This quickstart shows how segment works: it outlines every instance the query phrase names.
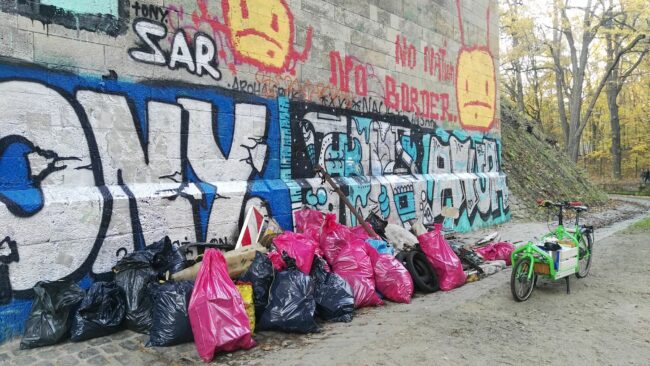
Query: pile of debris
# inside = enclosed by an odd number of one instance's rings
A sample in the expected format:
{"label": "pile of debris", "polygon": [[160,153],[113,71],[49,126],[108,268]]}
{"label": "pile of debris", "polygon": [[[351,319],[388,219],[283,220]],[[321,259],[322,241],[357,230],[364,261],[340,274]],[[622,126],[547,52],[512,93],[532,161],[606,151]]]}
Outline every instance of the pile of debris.
{"label": "pile of debris", "polygon": [[[169,237],[125,256],[113,267],[113,280],[106,282],[95,282],[87,291],[68,281],[41,282],[34,287],[35,298],[21,344],[22,349],[55,344],[68,337],[75,342],[108,335],[124,328],[151,335],[147,346],[169,346],[193,341],[201,358],[209,363],[217,352],[229,352],[255,347],[254,331],[272,330],[303,333],[318,332],[320,321],[350,322],[357,308],[382,305],[386,301],[409,303],[415,290],[427,293],[443,290],[448,291],[506,267],[513,244],[492,242],[490,236],[476,246],[467,248],[443,232],[442,223],[429,228],[413,222],[412,233],[400,226],[389,224],[373,213],[357,227],[348,227],[339,223],[335,214],[324,214],[314,209],[304,208],[294,214],[295,232],[281,230],[272,218],[265,218],[258,231],[243,230],[237,248],[225,248],[213,243],[173,243]],[[249,214],[252,218],[260,215],[254,207]]]}

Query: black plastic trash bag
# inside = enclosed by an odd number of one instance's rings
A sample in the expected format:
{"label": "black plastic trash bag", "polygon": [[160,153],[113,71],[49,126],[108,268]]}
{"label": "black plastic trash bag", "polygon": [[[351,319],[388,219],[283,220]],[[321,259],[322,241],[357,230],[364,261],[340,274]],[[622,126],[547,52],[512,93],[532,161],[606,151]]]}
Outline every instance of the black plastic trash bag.
{"label": "black plastic trash bag", "polygon": [[153,283],[149,285],[149,290],[153,302],[152,325],[150,331],[150,339],[146,346],[171,346],[194,341],[188,313],[188,307],[193,288],[194,283],[190,281],[171,281],[163,284]]}
{"label": "black plastic trash bag", "polygon": [[33,288],[34,294],[34,299],[30,314],[25,325],[25,330],[20,345],[20,349],[26,349],[51,345],[55,344],[67,337],[70,329],[70,324],[71,315],[75,308],[82,300],[84,296],[84,291],[75,283],[68,281],[58,280],[60,281],[42,281],[37,283]]}
{"label": "black plastic trash bag", "polygon": [[157,276],[156,272],[152,267],[148,259],[148,254],[143,251],[131,253],[121,259],[113,269],[117,286],[121,288],[124,292],[126,303],[126,313],[125,324],[128,329],[142,333],[148,333],[151,326],[152,320],[151,316],[152,310],[152,305],[147,288],[148,284],[155,281]]}
{"label": "black plastic trash bag", "polygon": [[314,315],[316,307],[316,303],[314,297],[314,283],[310,277],[297,269],[294,260],[285,255],[284,260],[288,267],[285,271],[281,272],[276,275],[271,287],[268,304],[261,318],[259,326],[260,330],[277,330],[286,332],[307,333],[317,332],[320,330],[314,320]]}
{"label": "black plastic trash bag", "polygon": [[172,243],[171,239],[166,235],[164,238],[146,247],[143,252],[149,259],[149,261],[154,269],[160,274],[162,274],[167,271],[173,274],[186,268],[186,260],[185,255],[181,252],[176,244]]}
{"label": "black plastic trash bag", "polygon": [[315,284],[316,315],[323,320],[337,322],[349,322],[353,319],[354,303],[354,297],[352,289],[348,283],[340,276],[333,272],[327,272],[324,259],[317,257],[314,262],[311,274]]}
{"label": "black plastic trash bag", "polygon": [[383,238],[385,237],[385,230],[388,224],[388,222],[381,217],[376,213],[375,212],[371,212],[367,217],[365,221],[369,224],[370,224],[373,230],[374,231]]}
{"label": "black plastic trash bag", "polygon": [[246,272],[240,277],[240,281],[244,282],[248,282],[253,285],[255,312],[257,320],[260,319],[267,305],[269,296],[269,291],[274,275],[274,268],[269,258],[264,254],[260,252],[256,252],[255,258]]}
{"label": "black plastic trash bag", "polygon": [[126,315],[126,303],[124,292],[119,288],[115,282],[96,282],[88,290],[73,318],[71,330],[71,340],[76,342],[109,335],[121,329],[121,325]]}
{"label": "black plastic trash bag", "polygon": [[[180,250],[177,243],[172,243],[171,250],[167,257],[168,259],[168,265],[167,267],[171,274],[176,273],[188,267],[188,265],[185,254]],[[168,237],[165,238],[168,239]]]}

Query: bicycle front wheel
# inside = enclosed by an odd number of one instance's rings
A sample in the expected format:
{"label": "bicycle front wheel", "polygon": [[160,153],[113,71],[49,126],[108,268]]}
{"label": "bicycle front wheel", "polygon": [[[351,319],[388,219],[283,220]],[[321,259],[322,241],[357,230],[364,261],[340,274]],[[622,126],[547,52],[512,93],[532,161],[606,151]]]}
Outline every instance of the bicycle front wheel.
{"label": "bicycle front wheel", "polygon": [[518,302],[526,301],[530,296],[534,288],[535,280],[537,275],[533,273],[533,276],[529,279],[528,274],[530,269],[533,265],[533,260],[529,257],[525,257],[518,259],[512,269],[511,280],[511,290],[514,300]]}
{"label": "bicycle front wheel", "polygon": [[579,243],[578,251],[579,257],[579,269],[576,273],[576,278],[583,278],[587,276],[589,272],[592,260],[593,254],[593,241],[592,236],[590,234],[581,236]]}

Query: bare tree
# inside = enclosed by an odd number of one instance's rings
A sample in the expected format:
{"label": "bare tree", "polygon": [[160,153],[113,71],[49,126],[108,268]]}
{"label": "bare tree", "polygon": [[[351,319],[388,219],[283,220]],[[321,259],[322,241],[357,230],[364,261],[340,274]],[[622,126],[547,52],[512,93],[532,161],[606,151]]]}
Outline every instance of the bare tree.
{"label": "bare tree", "polygon": [[[593,80],[598,80],[594,92],[589,95],[585,95],[584,90],[585,80],[592,43],[603,26],[620,15],[622,11],[614,9],[613,2],[606,7],[603,0],[598,1],[588,0],[585,7],[570,7],[575,11],[582,11],[583,15],[577,26],[573,25],[567,14],[569,7],[568,0],[555,0],[553,12],[553,38],[549,45],[555,68],[555,78],[558,109],[567,152],[572,161],[577,162],[579,154],[579,147],[583,131],[592,113],[597,100],[615,67],[617,67],[622,56],[634,48],[639,42],[645,38],[645,34],[638,34],[626,44],[622,45],[614,54],[605,71]],[[568,47],[568,63],[562,51],[565,43]]]}
{"label": "bare tree", "polygon": [[[621,179],[622,152],[621,141],[621,129],[619,113],[619,107],[617,99],[627,79],[641,63],[643,59],[649,51],[646,44],[645,49],[637,50],[633,47],[628,47],[624,44],[638,31],[636,27],[640,18],[638,14],[632,14],[624,12],[618,17],[610,16],[611,20],[604,25],[609,30],[606,34],[606,50],[607,64],[612,69],[606,82],[606,93],[607,105],[609,110],[611,133],[612,172],[615,179]],[[610,0],[610,6],[613,7],[613,0]],[[617,55],[620,55],[618,63],[616,61]]]}
{"label": "bare tree", "polygon": [[[523,71],[520,57],[516,56],[511,58],[509,65],[505,70],[509,78],[505,80],[505,84],[504,85],[508,93],[515,102],[518,110],[522,113],[524,113],[526,109],[524,100],[523,81],[522,77]],[[517,23],[521,15],[517,13],[517,9],[522,6],[521,0],[506,0],[507,10],[509,14],[509,24],[503,27],[508,33],[512,41],[512,49],[515,53],[518,51],[521,45],[521,30]]]}

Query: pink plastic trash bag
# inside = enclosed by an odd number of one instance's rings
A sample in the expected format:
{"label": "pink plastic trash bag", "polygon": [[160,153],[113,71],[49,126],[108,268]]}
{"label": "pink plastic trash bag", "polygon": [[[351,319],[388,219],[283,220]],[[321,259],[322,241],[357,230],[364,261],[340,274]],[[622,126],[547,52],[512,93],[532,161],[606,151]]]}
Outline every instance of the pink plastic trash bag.
{"label": "pink plastic trash bag", "polygon": [[491,243],[483,247],[478,248],[473,251],[481,255],[484,259],[488,261],[497,260],[505,260],[507,266],[511,265],[511,254],[515,247],[512,243],[506,242],[500,242],[496,243]]}
{"label": "pink plastic trash bag", "polygon": [[389,254],[378,254],[373,260],[374,276],[376,288],[384,297],[394,302],[403,303],[410,303],[414,290],[414,286],[413,281],[408,271],[399,260]]}
{"label": "pink plastic trash bag", "polygon": [[324,220],[324,215],[319,211],[312,209],[304,208],[294,212],[295,231],[298,233],[305,233],[308,228],[319,228],[323,226]]}
{"label": "pink plastic trash bag", "polygon": [[[318,227],[314,226],[308,226],[303,233],[303,234],[307,236],[313,240],[317,243],[321,242],[320,241],[321,233],[322,228],[319,225]],[[319,246],[317,249],[317,254],[321,251]]]}
{"label": "pink plastic trash bag", "polygon": [[310,273],[313,260],[318,244],[309,237],[303,234],[293,233],[295,232],[286,231],[273,239],[273,243],[277,249],[277,252],[281,254],[285,251],[289,257],[293,258],[296,262],[296,267],[302,272],[306,274]]}
{"label": "pink plastic trash bag", "polygon": [[356,240],[356,238],[364,240],[371,238],[370,236],[361,225],[357,225],[359,226],[352,227],[351,230],[353,236]]}
{"label": "pink plastic trash bag", "polygon": [[230,352],[240,349],[249,349],[257,345],[251,336],[250,324],[241,295],[228,275],[227,264],[223,254],[215,249],[208,249],[205,254],[195,282],[188,308],[189,317],[196,347],[200,357],[206,362],[210,362],[218,351]]}
{"label": "pink plastic trash bag", "polygon": [[334,262],[338,255],[340,250],[348,244],[353,237],[351,230],[347,227],[338,223],[335,214],[327,214],[325,220],[322,230],[319,243],[323,256],[330,265]]}
{"label": "pink plastic trash bag", "polygon": [[365,246],[365,242],[359,240],[350,243],[340,250],[338,257],[333,261],[332,266],[333,271],[344,279],[351,287],[353,291],[355,308],[359,308],[369,306],[383,305],[383,301],[379,297],[375,291],[374,271],[370,257],[367,252]]}
{"label": "pink plastic trash bag", "polygon": [[434,231],[418,236],[418,240],[421,247],[433,267],[438,278],[440,290],[447,291],[463,285],[466,280],[466,275],[463,270],[462,264],[460,260],[451,248],[444,238],[444,236],[441,232],[442,224],[434,224]]}
{"label": "pink plastic trash bag", "polygon": [[281,271],[285,269],[286,265],[280,253],[276,251],[271,251],[266,254],[273,266],[276,271]]}

